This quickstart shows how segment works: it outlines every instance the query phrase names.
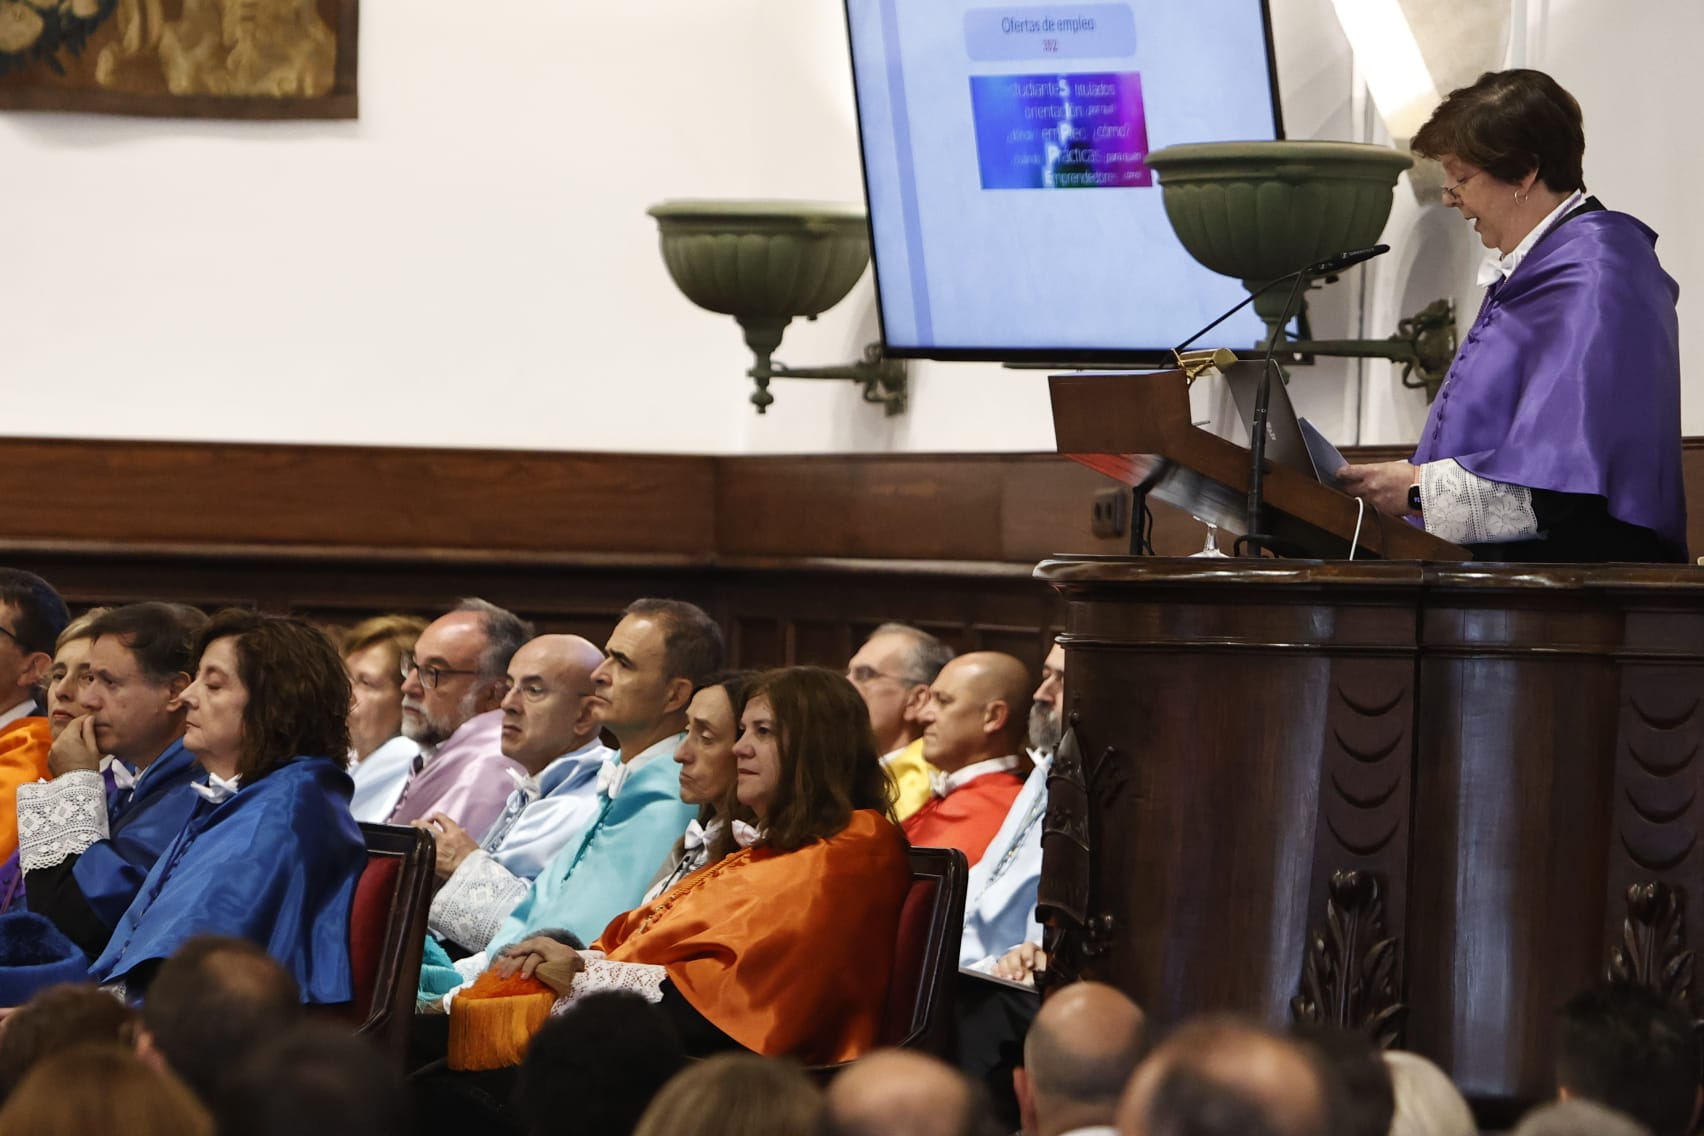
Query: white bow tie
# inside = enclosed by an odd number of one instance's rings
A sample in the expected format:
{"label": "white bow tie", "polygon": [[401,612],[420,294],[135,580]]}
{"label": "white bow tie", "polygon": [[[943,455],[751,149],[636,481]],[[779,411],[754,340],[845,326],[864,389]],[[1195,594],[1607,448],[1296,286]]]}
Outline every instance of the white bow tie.
{"label": "white bow tie", "polygon": [[618,758],[612,758],[604,763],[599,769],[597,777],[597,791],[612,800],[617,798],[628,775],[629,765]]}
{"label": "white bow tie", "polygon": [[723,829],[723,822],[719,819],[713,819],[707,827],[695,818],[689,822],[683,837],[683,850],[689,855],[705,848],[714,841]]}
{"label": "white bow tie", "polygon": [[742,848],[748,848],[761,841],[765,837],[762,829],[742,821],[735,820],[732,825],[732,833],[737,844]]}
{"label": "white bow tie", "polygon": [[241,778],[240,774],[228,780],[209,772],[207,785],[194,781],[190,787],[207,801],[216,805],[228,799],[237,792]]}
{"label": "white bow tie", "polygon": [[529,803],[539,798],[542,794],[541,786],[535,777],[513,768],[505,768],[504,772],[510,778],[516,789],[525,795]]}
{"label": "white bow tie", "polygon": [[123,762],[109,755],[102,759],[102,772],[110,774],[114,787],[118,791],[128,791],[133,790],[137,775]]}
{"label": "white bow tie", "polygon": [[934,796],[938,798],[945,798],[952,790],[951,775],[945,772],[931,768],[928,772],[931,789]]}

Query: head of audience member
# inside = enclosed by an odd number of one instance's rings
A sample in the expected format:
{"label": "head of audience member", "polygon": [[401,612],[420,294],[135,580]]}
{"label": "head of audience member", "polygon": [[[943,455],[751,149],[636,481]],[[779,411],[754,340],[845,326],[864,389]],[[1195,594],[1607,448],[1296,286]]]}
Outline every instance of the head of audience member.
{"label": "head of audience member", "polygon": [[576,1136],[629,1136],[658,1092],[686,1065],[687,1056],[673,1025],[659,1009],[632,992],[604,992],[578,999],[565,1015],[550,1018],[530,1042],[519,1072],[513,1100],[527,1136],[551,1136],[570,1131]]}
{"label": "head of audience member", "polygon": [[292,974],[258,946],[245,940],[218,936],[199,936],[192,938],[160,966],[146,992],[142,1008],[143,1033],[137,1049],[146,1060],[175,1072],[204,1102],[216,1103],[225,1076],[261,1042],[282,1032],[302,1017],[299,989]]}
{"label": "head of audience member", "polygon": [[226,1077],[214,1111],[220,1133],[235,1136],[406,1136],[414,1131],[411,1104],[400,1067],[366,1041],[327,1023],[303,1022],[259,1043]]}
{"label": "head of audience member", "polygon": [[413,656],[417,639],[426,626],[426,621],[413,615],[389,614],[366,619],[345,633],[340,647],[354,696],[348,718],[352,755],[359,762],[402,731],[402,661]]}
{"label": "head of audience member", "polygon": [[755,813],[769,845],[784,853],[838,833],[848,824],[854,810],[873,809],[892,819],[891,782],[882,769],[864,703],[848,679],[820,667],[792,667],[760,674],[748,691],[734,754],[737,762],[736,798]]}
{"label": "head of audience member", "polygon": [[929,686],[953,655],[952,649],[929,633],[902,623],[886,623],[876,629],[850,660],[846,673],[866,703],[879,750],[885,754],[908,745],[922,734],[921,712],[929,699]]}
{"label": "head of audience member", "polygon": [[14,568],[0,568],[0,652],[0,711],[8,710],[26,701],[39,702],[51,668],[56,640],[69,622],[69,614],[63,599],[46,581],[31,573]]}
{"label": "head of audience member", "polygon": [[951,1066],[932,1056],[910,1050],[882,1050],[864,1057],[837,1075],[828,1087],[818,1131],[824,1136],[991,1136],[1002,1131],[984,1091]]}
{"label": "head of audience member", "polygon": [[1651,1136],[1650,1131],[1624,1114],[1585,1099],[1552,1102],[1528,1113],[1514,1130],[1513,1136]]}
{"label": "head of audience member", "polygon": [[714,813],[726,812],[731,804],[738,804],[733,795],[738,773],[734,749],[739,735],[739,721],[745,707],[750,684],[757,676],[749,670],[713,673],[694,694],[688,707],[686,735],[675,752],[674,759],[679,766],[680,798],[684,803],[698,805]]}
{"label": "head of audience member", "polygon": [[723,664],[724,646],[720,628],[701,608],[683,601],[647,598],[630,603],[606,642],[603,661],[593,673],[595,712],[600,723],[618,740],[624,761],[632,759],[653,745],[685,729],[687,709],[695,689]]}
{"label": "head of audience member", "polygon": [[1051,648],[1041,669],[1041,681],[1032,696],[1028,725],[1028,739],[1031,750],[1038,754],[1051,754],[1058,746],[1064,731],[1063,711],[1064,701],[1065,652],[1062,646],[1056,643]]}
{"label": "head of audience member", "polygon": [[110,1042],[77,1045],[46,1058],[27,1074],[0,1112],[0,1132],[32,1136],[212,1136],[213,1124],[208,1112],[176,1077],[145,1065],[129,1048]]}
{"label": "head of audience member", "polygon": [[512,613],[482,599],[469,598],[433,622],[419,635],[412,655],[402,657],[402,733],[429,752],[444,744],[471,718],[497,710],[506,691],[508,665],[516,651],[532,636],[532,626]]}
{"label": "head of audience member", "polygon": [[181,696],[192,681],[197,636],[207,621],[205,614],[184,604],[146,602],[113,608],[89,625],[88,679],[81,688],[79,702],[88,717],[96,748],[139,768],[148,766],[183,734],[185,714]]}
{"label": "head of audience member", "polygon": [[1699,1087],[1700,1041],[1687,1012],[1656,991],[1637,983],[1601,983],[1576,995],[1563,1007],[1556,1053],[1556,1076],[1559,1094],[1563,1100],[1580,1098],[1595,1101],[1634,1119],[1657,1136],[1683,1136],[1694,1129],[1704,1091]]}
{"label": "head of audience member", "polygon": [[1387,1136],[1391,1127],[1395,1105],[1392,1078],[1380,1052],[1364,1034],[1329,1023],[1302,1023],[1293,1028],[1292,1036],[1312,1052],[1316,1060],[1334,1072],[1337,1090],[1329,1101],[1333,1113],[1330,1126],[1333,1136]]}
{"label": "head of audience member", "polygon": [[576,635],[550,634],[531,639],[515,652],[507,667],[506,691],[499,705],[503,713],[501,752],[536,775],[555,759],[591,743],[601,730],[595,711],[591,676],[602,661],[602,652],[589,641]]}
{"label": "head of audience member", "polygon": [[1390,1130],[1391,1136],[1477,1136],[1477,1124],[1465,1099],[1447,1075],[1437,1066],[1425,1058],[1407,1051],[1387,1050],[1380,1055],[1390,1075],[1394,1106]]}
{"label": "head of audience member", "polygon": [[70,621],[57,638],[43,704],[48,714],[52,736],[57,738],[69,724],[86,713],[78,700],[89,673],[88,660],[91,644],[88,628],[111,608],[97,607]]}
{"label": "head of audience member", "polygon": [[635,1136],[750,1136],[759,1132],[768,1136],[811,1136],[822,1108],[822,1095],[798,1065],[785,1060],[744,1053],[725,1053],[694,1063],[674,1077],[653,1100],[634,1131]]}
{"label": "head of audience member", "polygon": [[1113,1126],[1122,1093],[1146,1051],[1146,1017],[1137,1005],[1113,986],[1081,981],[1058,991],[1041,1007],[1024,1040],[1024,1063],[1012,1074],[1024,1132],[1029,1136],[1056,1136],[1082,1128]]}
{"label": "head of audience member", "polygon": [[1181,1026],[1142,1063],[1123,1095],[1117,1115],[1121,1136],[1230,1136],[1234,1133],[1279,1136],[1328,1136],[1333,1086],[1326,1071],[1298,1044],[1249,1023],[1227,1018],[1207,1018]]}
{"label": "head of audience member", "polygon": [[0,1029],[0,1103],[6,1099],[32,1067],[46,1058],[78,1044],[106,1042],[130,1048],[135,1045],[137,1026],[135,1013],[121,1001],[91,984],[65,984],[46,988],[12,1013]]}
{"label": "head of audience member", "polygon": [[347,712],[351,701],[348,676],[328,636],[297,619],[230,609],[217,614],[198,635],[196,679],[179,696],[186,711],[184,742],[205,768],[222,777],[240,776],[248,785],[299,756],[322,756],[344,761],[348,751]]}
{"label": "head of audience member", "polygon": [[1031,698],[1029,673],[1016,657],[996,652],[975,652],[957,657],[943,667],[931,687],[929,700],[922,713],[925,760],[948,774],[982,761],[1024,752]]}

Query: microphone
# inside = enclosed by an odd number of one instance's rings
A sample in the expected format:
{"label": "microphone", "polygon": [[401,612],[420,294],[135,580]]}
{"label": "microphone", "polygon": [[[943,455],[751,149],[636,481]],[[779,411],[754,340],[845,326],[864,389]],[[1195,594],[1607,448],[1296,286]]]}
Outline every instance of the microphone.
{"label": "microphone", "polygon": [[1240,302],[1174,347],[1171,352],[1175,358],[1188,346],[1272,288],[1303,277],[1335,275],[1348,268],[1388,252],[1391,246],[1380,244],[1371,247],[1343,252],[1300,268],[1268,282],[1252,292]]}
{"label": "microphone", "polygon": [[1267,341],[1251,424],[1251,456],[1250,485],[1246,508],[1245,535],[1238,540],[1237,545],[1245,545],[1252,556],[1259,557],[1270,538],[1261,531],[1263,523],[1263,481],[1272,370],[1276,365],[1274,358],[1276,344],[1293,313],[1306,281],[1315,276],[1329,276],[1389,251],[1389,245],[1380,244],[1363,249],[1347,251],[1305,267],[1281,279],[1292,279],[1291,291]]}

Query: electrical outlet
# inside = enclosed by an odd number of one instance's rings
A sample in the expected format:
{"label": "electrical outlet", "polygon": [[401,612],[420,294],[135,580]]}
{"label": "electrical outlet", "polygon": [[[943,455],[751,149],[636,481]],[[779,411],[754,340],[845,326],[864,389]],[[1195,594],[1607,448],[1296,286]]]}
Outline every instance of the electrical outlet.
{"label": "electrical outlet", "polygon": [[1124,489],[1109,488],[1097,491],[1092,499],[1091,530],[1094,537],[1106,539],[1121,537],[1126,534],[1129,505],[1129,495]]}

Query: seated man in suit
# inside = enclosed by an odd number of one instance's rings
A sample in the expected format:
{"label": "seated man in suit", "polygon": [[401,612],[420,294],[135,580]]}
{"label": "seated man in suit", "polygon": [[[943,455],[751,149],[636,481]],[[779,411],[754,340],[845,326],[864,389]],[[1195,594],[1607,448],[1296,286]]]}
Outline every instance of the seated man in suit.
{"label": "seated man in suit", "polygon": [[38,576],[17,569],[0,568],[0,649],[0,861],[8,860],[17,849],[15,798],[18,787],[46,776],[52,735],[40,698],[51,666],[57,638],[70,620],[66,605],[54,589]]}
{"label": "seated man in suit", "polygon": [[499,706],[507,689],[506,669],[518,648],[533,636],[530,625],[513,614],[482,599],[469,598],[428,626],[416,642],[413,656],[402,659],[402,731],[421,747],[388,822],[406,825],[440,812],[468,831],[482,834],[497,820],[514,786],[509,774],[525,774],[521,766],[501,753],[502,715]]}
{"label": "seated man in suit", "polygon": [[[19,787],[20,856],[30,910],[45,916],[92,959],[99,955],[160,854],[180,833],[200,799],[190,785],[200,768],[182,742],[186,710],[179,698],[190,683],[196,637],[207,619],[197,610],[177,604],[144,603],[115,608],[90,624],[89,675],[79,700],[85,713],[60,734],[50,753],[51,781]],[[101,772],[104,755],[111,755],[114,786],[109,793]]]}
{"label": "seated man in suit", "polygon": [[505,756],[523,765],[527,775],[514,778],[515,787],[496,822],[477,840],[445,814],[436,813],[421,823],[436,836],[437,873],[443,882],[432,903],[428,926],[435,937],[469,951],[482,949],[523,896],[544,865],[592,822],[598,807],[598,772],[614,754],[599,739],[601,726],[595,714],[591,674],[602,661],[602,652],[585,638],[569,635],[544,635],[530,641],[516,652],[508,667],[508,690],[499,706],[503,716],[501,748]]}
{"label": "seated man in suit", "polygon": [[1024,749],[1031,698],[1028,673],[1019,659],[999,652],[974,652],[948,662],[931,686],[929,703],[922,712],[924,756],[935,769],[932,799],[904,823],[906,834],[913,845],[959,848],[973,866],[980,860],[1022,788],[1031,763]]}

